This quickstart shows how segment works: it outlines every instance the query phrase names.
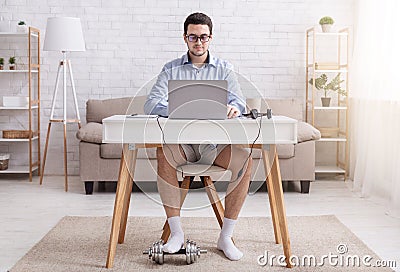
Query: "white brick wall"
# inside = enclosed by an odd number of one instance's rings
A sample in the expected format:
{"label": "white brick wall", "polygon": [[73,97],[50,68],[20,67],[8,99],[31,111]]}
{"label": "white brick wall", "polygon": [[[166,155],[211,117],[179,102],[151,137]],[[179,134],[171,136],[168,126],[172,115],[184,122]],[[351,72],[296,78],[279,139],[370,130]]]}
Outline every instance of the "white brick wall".
{"label": "white brick wall", "polygon": [[[41,29],[43,43],[47,18],[55,16],[71,16],[81,18],[86,42],[87,51],[70,54],[72,60],[81,118],[85,121],[85,101],[90,98],[104,98],[135,95],[141,86],[155,77],[164,63],[183,54],[186,50],[182,39],[183,21],[190,12],[201,11],[211,16],[214,23],[214,37],[211,52],[232,62],[238,72],[257,86],[261,95],[271,97],[294,97],[304,101],[305,30],[311,26],[316,25],[320,17],[330,14],[336,21],[336,27],[353,25],[353,0],[223,0],[219,1],[207,0],[137,0],[133,1],[113,0],[88,0],[84,1],[74,0],[67,1],[57,0],[1,0],[0,5],[0,14],[14,26],[19,19]],[[61,56],[56,52],[42,52],[42,144],[44,144],[50,107],[58,60]],[[46,174],[63,174],[62,139],[62,128],[54,124],[46,168]],[[76,127],[71,125],[68,130],[69,174],[79,174],[78,141],[75,137]],[[258,96],[258,91],[253,89],[244,89],[244,95],[251,97]],[[73,114],[72,108],[68,111]]]}

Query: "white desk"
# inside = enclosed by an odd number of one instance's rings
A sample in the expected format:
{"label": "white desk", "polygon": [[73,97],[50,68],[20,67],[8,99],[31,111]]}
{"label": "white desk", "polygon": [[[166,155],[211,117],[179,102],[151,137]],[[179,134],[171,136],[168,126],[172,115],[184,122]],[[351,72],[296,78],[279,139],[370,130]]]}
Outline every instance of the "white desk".
{"label": "white desk", "polygon": [[[181,144],[185,143],[194,144],[206,143],[223,144],[237,144],[246,146],[251,145],[255,141],[255,148],[262,148],[264,166],[266,174],[269,199],[276,243],[283,243],[284,253],[288,261],[291,254],[290,244],[278,159],[276,152],[276,144],[290,144],[297,143],[297,120],[282,116],[275,116],[271,119],[263,117],[260,129],[260,119],[255,120],[238,118],[225,120],[192,120],[171,120],[164,118],[148,118],[128,117],[124,115],[116,115],[103,119],[103,143],[123,143],[123,148],[112,223],[106,267],[110,269],[113,265],[117,243],[123,243],[124,241],[128,213],[137,153],[138,148],[157,146],[165,143],[170,144]],[[286,267],[292,267],[289,262]]]}

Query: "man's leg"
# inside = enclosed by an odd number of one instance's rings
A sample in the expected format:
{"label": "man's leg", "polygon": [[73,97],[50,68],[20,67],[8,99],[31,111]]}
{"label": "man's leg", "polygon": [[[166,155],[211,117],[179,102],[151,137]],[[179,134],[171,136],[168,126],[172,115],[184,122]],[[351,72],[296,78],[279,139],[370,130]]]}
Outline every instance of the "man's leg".
{"label": "man's leg", "polygon": [[171,232],[170,240],[164,246],[164,251],[173,253],[179,250],[184,245],[184,234],[181,226],[180,217],[180,190],[176,172],[176,167],[186,163],[186,158],[182,149],[179,145],[165,145],[161,148],[157,148],[157,159],[158,165],[157,169],[158,173],[157,184],[160,195],[167,217]]}
{"label": "man's leg", "polygon": [[232,174],[230,182],[228,186],[225,201],[225,212],[222,230],[217,243],[217,248],[223,251],[226,257],[232,260],[239,260],[244,254],[233,244],[232,239],[233,230],[239,214],[247,195],[251,176],[252,160],[247,150],[239,148],[234,145],[230,145],[225,147],[217,157],[214,163],[216,165],[224,168],[230,170]]}

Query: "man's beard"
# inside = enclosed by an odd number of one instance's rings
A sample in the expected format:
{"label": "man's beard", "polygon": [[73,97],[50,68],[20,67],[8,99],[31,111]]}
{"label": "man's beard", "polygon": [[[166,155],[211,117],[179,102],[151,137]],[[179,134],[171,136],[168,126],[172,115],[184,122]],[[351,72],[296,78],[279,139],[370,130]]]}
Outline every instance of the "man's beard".
{"label": "man's beard", "polygon": [[189,47],[188,45],[189,52],[193,55],[198,57],[202,56],[208,52],[208,50],[204,50],[202,53],[198,53],[192,49],[192,51]]}

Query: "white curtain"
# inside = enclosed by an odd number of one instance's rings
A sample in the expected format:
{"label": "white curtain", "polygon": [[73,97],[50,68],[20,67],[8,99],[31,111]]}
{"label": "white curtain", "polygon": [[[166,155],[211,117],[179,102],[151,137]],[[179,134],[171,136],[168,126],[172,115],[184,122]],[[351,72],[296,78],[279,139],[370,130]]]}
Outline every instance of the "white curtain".
{"label": "white curtain", "polygon": [[354,181],[354,190],[359,191],[362,197],[381,198],[386,204],[388,213],[393,216],[400,217],[400,17],[400,0],[357,0],[356,6],[353,55],[350,72],[350,176]]}

